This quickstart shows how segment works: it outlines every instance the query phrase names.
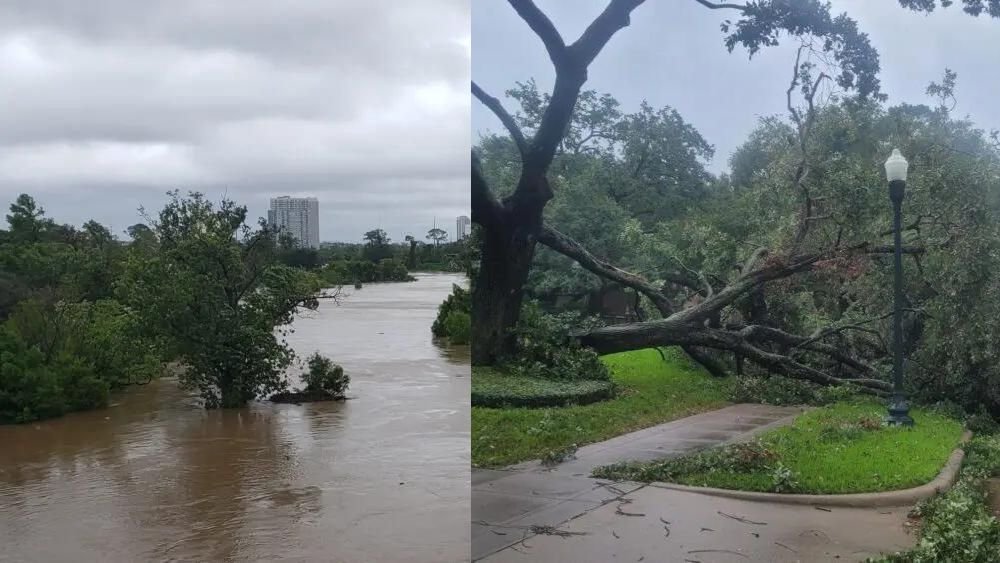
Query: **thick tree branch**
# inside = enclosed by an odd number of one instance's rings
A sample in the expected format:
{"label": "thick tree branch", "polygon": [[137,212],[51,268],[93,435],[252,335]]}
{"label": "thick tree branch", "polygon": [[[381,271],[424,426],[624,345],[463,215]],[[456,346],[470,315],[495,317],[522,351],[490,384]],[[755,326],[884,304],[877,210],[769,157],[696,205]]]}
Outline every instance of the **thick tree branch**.
{"label": "thick tree branch", "polygon": [[484,91],[473,81],[471,84],[471,89],[474,96],[495,114],[507,129],[515,143],[522,158],[527,153],[528,147],[524,136],[513,117],[504,109],[500,101],[496,98],[488,94]]}
{"label": "thick tree branch", "polygon": [[584,67],[588,66],[616,32],[629,25],[631,12],[644,2],[642,0],[612,0],[605,9],[587,28],[577,41],[572,44],[569,48],[574,55],[575,63]]}
{"label": "thick tree branch", "polygon": [[549,18],[536,6],[532,0],[508,0],[510,4],[518,14],[529,26],[542,41],[554,65],[558,66],[564,63],[566,53],[566,46],[562,37]]}
{"label": "thick tree branch", "polygon": [[[578,40],[566,48],[566,56],[553,59],[556,72],[556,79],[550,101],[543,114],[537,131],[530,144],[529,151],[524,160],[524,168],[515,195],[519,198],[535,198],[546,200],[551,197],[547,183],[540,180],[544,175],[552,161],[569,123],[581,88],[587,78],[587,67],[615,33],[628,25],[630,12],[641,4],[643,0],[612,0],[605,10],[591,23]],[[520,0],[509,0],[514,4],[523,4],[530,17],[538,17],[532,10],[533,4]],[[547,26],[539,20],[538,25],[544,34]],[[553,38],[542,36],[547,45],[554,42]]]}
{"label": "thick tree branch", "polygon": [[572,259],[586,269],[602,278],[617,282],[622,285],[633,289],[648,297],[662,314],[666,315],[672,310],[672,306],[664,295],[654,286],[640,276],[622,270],[595,257],[578,243],[551,227],[543,226],[538,238],[539,242],[560,253]]}
{"label": "thick tree branch", "polygon": [[870,378],[845,379],[832,376],[801,363],[787,356],[763,350],[753,345],[741,334],[731,331],[710,328],[667,319],[597,328],[578,336],[582,344],[591,347],[601,354],[650,347],[670,345],[691,345],[737,352],[754,362],[774,372],[824,385],[836,385],[853,384],[870,393],[883,394],[892,388],[887,382]]}
{"label": "thick tree branch", "polygon": [[[650,299],[663,317],[672,314],[673,308],[666,296],[654,286],[640,276],[624,271],[597,258],[575,241],[556,230],[549,227],[543,227],[538,238],[540,243],[574,260],[583,267],[603,279],[611,280],[634,290]],[[723,377],[728,374],[724,365],[703,351],[691,346],[681,346],[684,352],[693,360],[702,366],[714,377]]]}

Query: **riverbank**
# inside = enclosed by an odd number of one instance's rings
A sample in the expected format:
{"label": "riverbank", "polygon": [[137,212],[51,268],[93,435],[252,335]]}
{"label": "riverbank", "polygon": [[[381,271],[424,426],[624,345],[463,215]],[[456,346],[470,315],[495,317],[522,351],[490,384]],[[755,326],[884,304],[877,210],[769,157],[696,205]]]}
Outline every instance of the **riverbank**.
{"label": "riverbank", "polygon": [[0,534],[5,556],[17,561],[280,560],[329,560],[330,554],[347,561],[426,561],[459,562],[468,560],[469,414],[468,348],[435,345],[429,330],[439,304],[456,283],[464,283],[460,276],[426,275],[409,284],[367,286],[339,304],[324,299],[316,311],[303,312],[295,321],[288,341],[303,358],[317,350],[335,360],[351,375],[351,401],[287,405],[256,402],[243,409],[204,411],[197,397],[178,388],[176,379],[166,377],[117,396],[109,409],[71,414],[63,418],[26,425],[0,427],[5,454],[0,457]]}

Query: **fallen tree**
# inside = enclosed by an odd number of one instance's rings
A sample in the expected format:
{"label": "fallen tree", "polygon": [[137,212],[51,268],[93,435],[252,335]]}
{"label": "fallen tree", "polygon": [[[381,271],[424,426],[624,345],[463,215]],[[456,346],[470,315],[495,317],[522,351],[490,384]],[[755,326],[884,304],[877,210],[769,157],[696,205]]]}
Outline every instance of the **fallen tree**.
{"label": "fallen tree", "polygon": [[[804,335],[774,325],[767,316],[769,288],[820,270],[832,263],[877,260],[892,248],[880,241],[887,233],[869,228],[880,215],[863,215],[856,209],[832,207],[830,194],[848,183],[835,184],[828,163],[816,161],[813,136],[819,114],[817,94],[828,83],[856,94],[846,112],[884,98],[879,91],[877,54],[849,17],[831,18],[828,7],[816,2],[761,2],[743,5],[698,2],[709,8],[737,11],[743,18],[723,31],[736,30],[725,39],[729,49],[742,44],[753,54],[761,45],[774,44],[780,32],[801,39],[787,93],[787,106],[792,125],[788,143],[792,152],[783,189],[796,208],[794,227],[768,245],[758,247],[729,273],[662,266],[650,277],[632,273],[595,256],[570,237],[545,224],[543,210],[554,193],[546,174],[558,152],[568,149],[579,152],[580,142],[569,148],[563,141],[591,61],[618,30],[628,26],[630,14],[642,1],[612,0],[576,42],[567,45],[547,17],[529,0],[510,0],[511,5],[543,42],[556,70],[555,86],[532,134],[528,136],[500,101],[473,82],[471,93],[495,114],[506,129],[520,159],[520,171],[514,190],[500,200],[492,191],[475,150],[472,156],[472,193],[473,221],[483,228],[482,262],[473,297],[473,363],[489,364],[514,351],[511,330],[517,320],[537,242],[543,244],[601,278],[635,290],[655,307],[661,319],[589,330],[576,335],[582,343],[604,353],[656,346],[679,346],[716,376],[727,373],[726,356],[748,360],[773,373],[823,384],[852,384],[871,394],[883,394],[889,387],[870,360],[880,358],[853,353],[859,345],[878,350],[880,343],[859,341],[847,347],[840,341],[848,331],[881,338],[877,330],[865,326],[869,321],[835,322]],[[920,217],[905,229],[915,234],[915,242],[903,248],[923,274],[919,258],[927,252],[928,243],[944,249],[962,235],[942,212],[939,217]],[[822,72],[814,77],[809,55],[829,56],[837,72]],[[866,146],[870,169],[876,172],[885,147]],[[921,230],[947,235],[929,242]],[[909,9],[928,10],[927,4],[901,3]],[[884,318],[885,309],[873,313],[871,321]],[[796,107],[792,95],[801,92],[801,104]],[[925,313],[913,306],[911,318]],[[900,138],[915,144],[913,136]],[[864,181],[881,181],[868,175]]]}

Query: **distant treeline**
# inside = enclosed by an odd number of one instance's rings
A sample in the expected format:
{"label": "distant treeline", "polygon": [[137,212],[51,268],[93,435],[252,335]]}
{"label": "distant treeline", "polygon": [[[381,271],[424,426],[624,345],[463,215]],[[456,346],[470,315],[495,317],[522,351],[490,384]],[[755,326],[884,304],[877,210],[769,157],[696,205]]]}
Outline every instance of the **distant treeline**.
{"label": "distant treeline", "polygon": [[[346,285],[357,283],[413,281],[410,271],[436,272],[468,272],[472,264],[471,260],[473,245],[470,239],[454,242],[442,242],[441,233],[428,233],[431,243],[424,243],[408,236],[404,242],[394,243],[380,228],[363,234],[361,243],[335,243],[325,244],[319,249],[299,248],[291,238],[282,238],[278,260],[289,266],[316,272],[329,285]],[[437,238],[430,238],[431,234],[436,234]]]}

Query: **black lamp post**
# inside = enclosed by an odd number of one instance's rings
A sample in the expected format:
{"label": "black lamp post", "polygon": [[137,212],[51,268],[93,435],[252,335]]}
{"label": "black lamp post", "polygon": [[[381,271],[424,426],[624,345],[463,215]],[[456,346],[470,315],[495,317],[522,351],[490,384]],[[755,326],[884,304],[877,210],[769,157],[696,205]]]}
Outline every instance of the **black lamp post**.
{"label": "black lamp post", "polygon": [[915,423],[909,415],[909,407],[902,388],[903,369],[902,306],[903,297],[902,278],[901,223],[901,207],[905,192],[908,163],[898,149],[893,149],[892,153],[885,163],[886,176],[889,182],[889,193],[893,208],[894,262],[893,340],[893,388],[888,407],[887,425],[911,426]]}

